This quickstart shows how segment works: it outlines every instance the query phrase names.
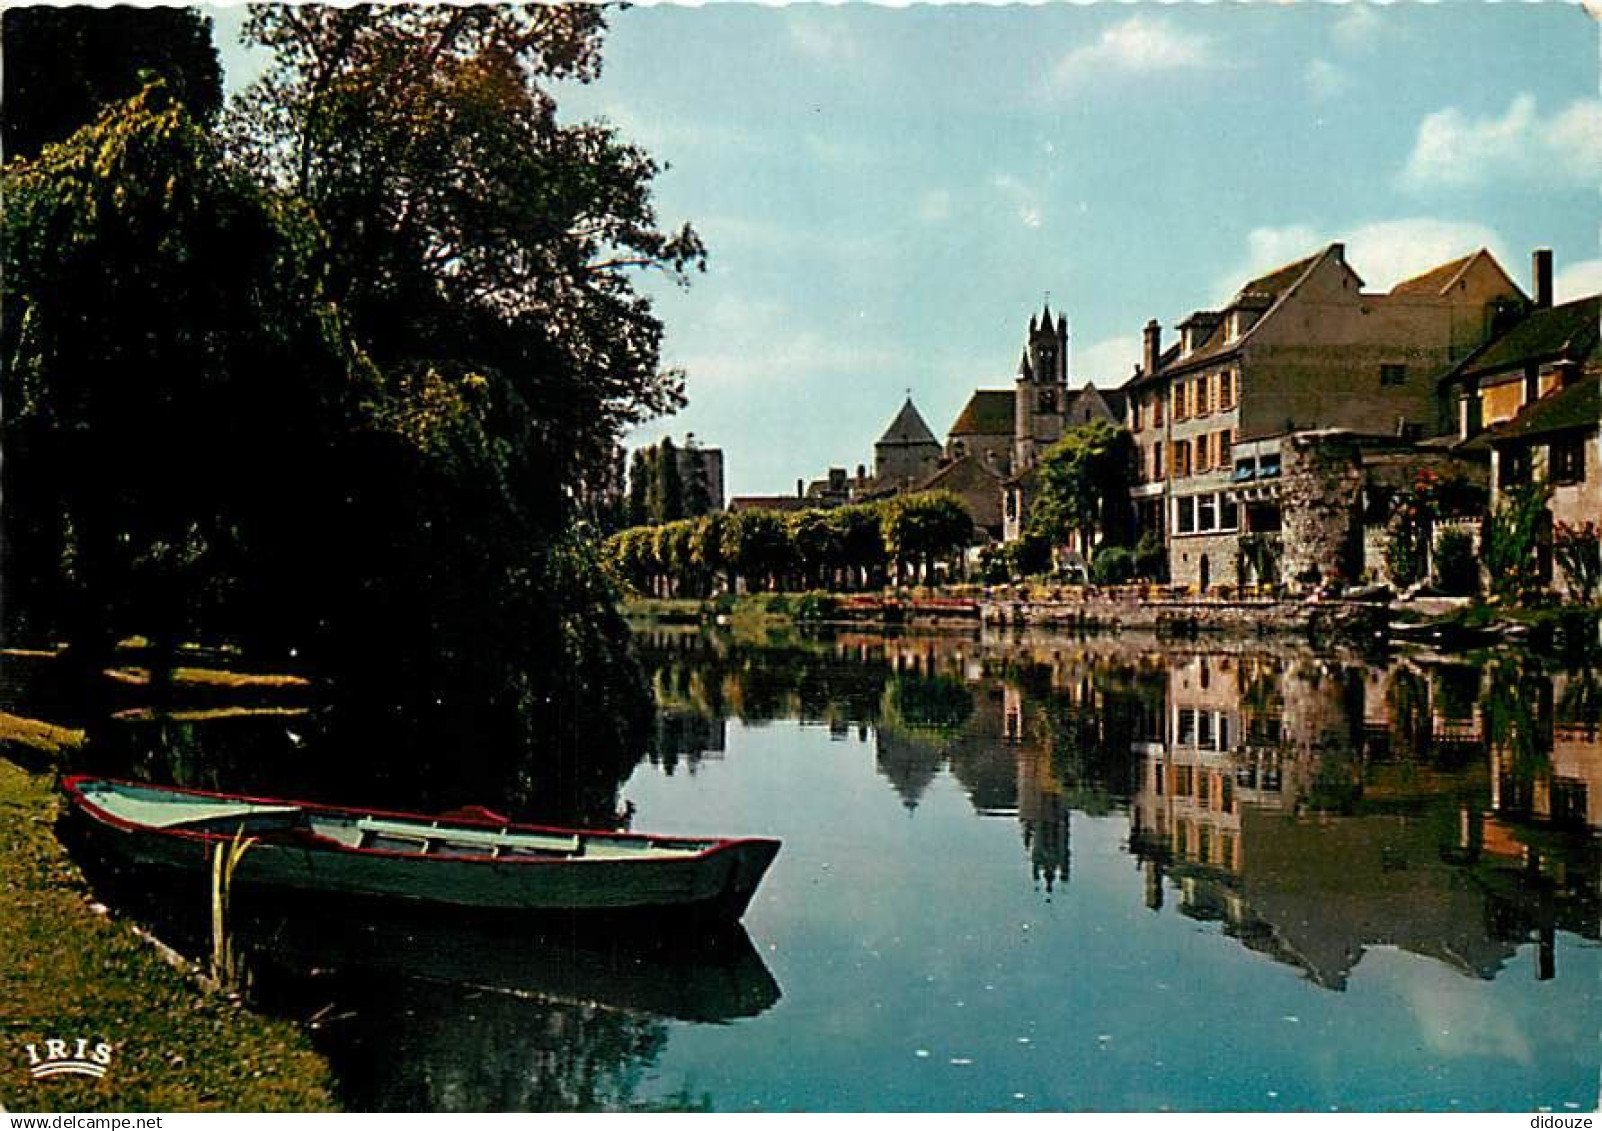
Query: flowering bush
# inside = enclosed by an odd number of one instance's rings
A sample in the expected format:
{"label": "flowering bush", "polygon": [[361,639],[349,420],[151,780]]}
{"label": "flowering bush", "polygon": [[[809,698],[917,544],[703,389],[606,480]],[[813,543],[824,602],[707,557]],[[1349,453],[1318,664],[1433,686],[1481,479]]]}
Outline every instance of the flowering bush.
{"label": "flowering bush", "polygon": [[1472,516],[1483,504],[1483,492],[1465,480],[1445,477],[1427,468],[1418,472],[1411,487],[1399,494],[1395,501],[1389,522],[1385,551],[1387,571],[1395,585],[1407,586],[1423,578],[1427,566],[1428,550],[1434,524],[1440,518]]}

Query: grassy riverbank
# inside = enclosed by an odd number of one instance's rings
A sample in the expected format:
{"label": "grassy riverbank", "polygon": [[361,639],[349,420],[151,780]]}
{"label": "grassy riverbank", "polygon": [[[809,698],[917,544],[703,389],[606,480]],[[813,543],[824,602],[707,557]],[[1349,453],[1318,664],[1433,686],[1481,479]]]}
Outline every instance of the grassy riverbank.
{"label": "grassy riverbank", "polygon": [[[59,805],[48,768],[83,742],[83,732],[38,720],[0,714],[0,898],[0,1098],[10,1111],[329,1111],[334,1105],[328,1068],[303,1031],[289,1021],[259,1016],[223,995],[203,989],[193,973],[174,967],[129,925],[94,909],[82,876],[53,832]],[[104,1079],[64,1075],[34,1082],[28,1075],[26,1045],[54,1038],[75,1042],[79,1037],[110,1042],[114,1051]]]}

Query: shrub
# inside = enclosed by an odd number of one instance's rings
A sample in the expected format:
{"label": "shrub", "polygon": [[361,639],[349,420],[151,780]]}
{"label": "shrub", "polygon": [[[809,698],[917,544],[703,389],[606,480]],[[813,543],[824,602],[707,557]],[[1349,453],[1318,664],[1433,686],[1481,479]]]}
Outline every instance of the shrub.
{"label": "shrub", "polygon": [[1143,532],[1134,549],[1134,564],[1135,576],[1156,582],[1166,581],[1167,575],[1167,553],[1161,537],[1154,531],[1148,529]]}
{"label": "shrub", "polygon": [[1128,548],[1113,546],[1105,546],[1098,550],[1092,563],[1092,577],[1096,584],[1105,585],[1113,585],[1125,583],[1135,576],[1135,556]]}
{"label": "shrub", "polygon": [[1473,539],[1465,530],[1446,530],[1436,539],[1434,550],[1434,584],[1445,594],[1457,596],[1471,595],[1478,591],[1479,576],[1478,563],[1474,552]]}

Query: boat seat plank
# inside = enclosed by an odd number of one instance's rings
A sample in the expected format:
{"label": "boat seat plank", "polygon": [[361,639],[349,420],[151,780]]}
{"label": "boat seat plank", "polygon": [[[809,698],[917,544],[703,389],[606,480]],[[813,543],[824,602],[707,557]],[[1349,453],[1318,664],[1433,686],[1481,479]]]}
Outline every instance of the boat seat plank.
{"label": "boat seat plank", "polygon": [[576,835],[567,836],[451,827],[442,828],[413,823],[364,818],[357,823],[357,829],[366,834],[427,843],[433,841],[498,849],[519,849],[553,853],[577,854],[583,846],[581,838]]}

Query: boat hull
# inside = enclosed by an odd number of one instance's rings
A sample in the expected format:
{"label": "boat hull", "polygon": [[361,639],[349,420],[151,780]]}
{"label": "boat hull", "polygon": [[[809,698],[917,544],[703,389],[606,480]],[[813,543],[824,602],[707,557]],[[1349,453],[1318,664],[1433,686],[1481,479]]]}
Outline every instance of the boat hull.
{"label": "boat hull", "polygon": [[[241,858],[232,880],[233,888],[321,894],[519,914],[579,914],[598,917],[619,915],[730,921],[741,918],[780,845],[773,840],[753,839],[718,841],[701,853],[658,858],[541,860],[446,857],[347,849],[264,839],[252,844]],[[69,789],[70,817],[81,845],[118,872],[208,875],[212,848],[229,844],[232,838],[129,826],[104,819]]]}

